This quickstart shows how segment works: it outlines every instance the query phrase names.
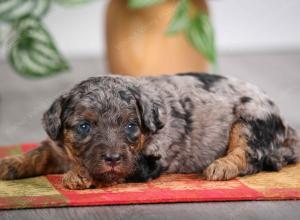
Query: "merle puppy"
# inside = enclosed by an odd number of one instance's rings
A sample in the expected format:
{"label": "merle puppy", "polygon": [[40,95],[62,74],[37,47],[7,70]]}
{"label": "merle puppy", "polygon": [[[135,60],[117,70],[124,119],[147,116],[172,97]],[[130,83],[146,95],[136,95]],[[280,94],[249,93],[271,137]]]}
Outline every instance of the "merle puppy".
{"label": "merle puppy", "polygon": [[234,79],[216,75],[192,73],[184,73],[173,76],[136,78],[116,76],[104,76],[91,78],[78,84],[70,91],[57,98],[43,117],[44,127],[50,139],[43,142],[39,148],[30,152],[23,156],[11,157],[0,160],[0,179],[13,179],[52,173],[65,173],[63,180],[64,186],[71,189],[82,189],[92,187],[96,180],[104,185],[126,181],[145,181],[157,176],[161,173],[203,173],[207,180],[227,180],[242,175],[254,174],[262,170],[278,171],[285,165],[297,162],[300,156],[300,143],[296,132],[284,122],[276,105],[266,94],[253,85]]}

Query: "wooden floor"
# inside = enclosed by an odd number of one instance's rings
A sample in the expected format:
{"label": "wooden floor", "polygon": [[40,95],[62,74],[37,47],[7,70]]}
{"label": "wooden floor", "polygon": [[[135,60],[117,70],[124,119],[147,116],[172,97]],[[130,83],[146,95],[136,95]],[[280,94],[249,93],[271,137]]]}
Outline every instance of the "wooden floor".
{"label": "wooden floor", "polygon": [[[197,203],[167,204],[89,207],[16,210],[8,211],[0,211],[0,219],[53,219],[57,220],[62,219],[135,219],[203,219],[207,220],[212,219],[251,219],[294,220],[300,218],[300,201],[254,202],[231,202]],[[72,70],[68,73],[55,77],[39,80],[26,80],[14,74],[5,63],[0,61],[0,145],[7,145],[24,142],[38,142],[46,136],[41,127],[40,120],[42,113],[50,104],[54,98],[80,80],[90,76],[102,74],[106,72],[103,59],[97,58],[72,59]],[[234,76],[257,84],[273,97],[280,106],[282,113],[290,124],[300,130],[300,52],[298,53],[256,54],[241,54],[220,56],[219,63],[219,74]]]}

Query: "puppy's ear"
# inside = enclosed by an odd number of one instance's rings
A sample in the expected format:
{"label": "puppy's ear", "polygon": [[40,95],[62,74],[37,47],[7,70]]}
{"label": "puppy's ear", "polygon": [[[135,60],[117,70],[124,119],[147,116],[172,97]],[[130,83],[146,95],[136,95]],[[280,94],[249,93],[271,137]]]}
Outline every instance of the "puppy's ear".
{"label": "puppy's ear", "polygon": [[53,140],[58,140],[60,135],[62,125],[61,118],[62,113],[63,97],[61,96],[54,101],[50,107],[44,114],[42,120],[44,128],[49,137]]}
{"label": "puppy's ear", "polygon": [[147,95],[142,92],[137,88],[131,88],[133,87],[129,88],[128,88],[134,97],[138,106],[139,111],[141,118],[142,124],[146,129],[147,130],[153,133],[160,129],[164,126],[163,122],[160,119],[159,104],[155,103],[155,101],[148,96],[150,95]]}

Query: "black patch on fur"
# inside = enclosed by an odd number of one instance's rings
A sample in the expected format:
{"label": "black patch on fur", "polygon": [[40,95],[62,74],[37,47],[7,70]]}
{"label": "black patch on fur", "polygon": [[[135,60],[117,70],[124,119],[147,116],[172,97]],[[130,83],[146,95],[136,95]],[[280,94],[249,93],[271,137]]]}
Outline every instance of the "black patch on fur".
{"label": "black patch on fur", "polygon": [[180,102],[185,112],[184,117],[185,123],[186,121],[185,129],[185,133],[187,134],[191,133],[193,129],[192,125],[193,125],[192,113],[194,108],[194,105],[192,101],[189,97],[187,97],[182,100],[180,100]]}
{"label": "black patch on fur", "polygon": [[244,96],[240,98],[241,103],[245,104],[246,103],[250,102],[252,99],[253,98],[246,96]]}
{"label": "black patch on fur", "polygon": [[185,113],[182,113],[175,108],[176,107],[172,105],[170,106],[171,108],[171,115],[176,118],[178,118],[184,120],[185,120]]}
{"label": "black patch on fur", "polygon": [[280,155],[272,154],[274,155],[270,154],[272,155],[269,155],[265,157],[264,156],[263,165],[263,170],[270,171],[278,171],[282,168],[283,164],[282,163],[282,158],[281,160]]}
{"label": "black patch on fur", "polygon": [[298,155],[295,153],[296,147],[297,149],[300,145],[300,140],[296,130],[289,126],[287,128],[287,135],[284,142],[284,148],[285,152],[284,156],[285,162],[286,160],[288,164],[292,164],[297,162],[300,158],[299,157],[300,155]]}
{"label": "black patch on fur", "polygon": [[282,122],[281,118],[273,114],[272,114],[265,120],[258,119],[254,120],[247,120],[247,122],[251,127],[252,132],[253,136],[249,140],[248,144],[252,147],[257,148],[266,148],[270,147],[272,142],[276,141],[276,135],[280,134],[284,134],[285,130],[285,127]]}
{"label": "black patch on fur", "polygon": [[232,110],[232,114],[235,115],[237,114],[237,105],[234,105]]}
{"label": "black patch on fur", "polygon": [[125,91],[122,90],[118,92],[122,100],[123,100],[127,103],[129,104],[131,100],[131,98],[129,94]]}
{"label": "black patch on fur", "polygon": [[274,102],[270,100],[268,100],[268,103],[271,105],[269,106],[274,106]]}
{"label": "black patch on fur", "polygon": [[[266,120],[257,119],[253,120],[243,120],[246,125],[250,126],[251,134],[248,138],[247,144],[252,148],[253,152],[251,156],[249,156],[250,160],[251,168],[253,173],[257,172],[261,170],[275,171],[280,170],[284,163],[283,158],[284,155],[279,154],[279,148],[283,147],[283,143],[281,143],[277,136],[284,136],[285,132],[285,127],[280,117],[279,117],[271,113]],[[259,156],[257,155],[262,154]]]}
{"label": "black patch on fur", "polygon": [[179,73],[178,76],[190,76],[194,77],[198,80],[203,83],[203,89],[210,91],[210,88],[212,88],[216,82],[220,82],[219,81],[227,78],[224,77],[219,75],[214,74],[202,73]]}
{"label": "black patch on fur", "polygon": [[185,135],[189,134],[193,130],[192,126],[193,122],[192,117],[192,112],[194,107],[192,101],[189,97],[183,98],[185,99],[180,100],[180,104],[182,107],[182,109],[183,111],[178,110],[172,103],[170,104],[171,110],[171,115],[175,118],[176,118],[180,119],[184,121],[184,134],[180,135],[183,136],[179,139],[184,139]]}
{"label": "black patch on fur", "polygon": [[159,108],[157,104],[153,104],[153,105],[152,109],[151,109],[155,124],[155,125],[159,131],[161,129],[165,126],[164,125],[160,120],[159,117],[159,110],[158,110]]}
{"label": "black patch on fur", "polygon": [[[171,116],[175,118],[179,119],[185,122],[184,126],[183,124],[184,130],[180,130],[182,129],[182,127],[178,127],[177,123],[176,125],[178,128],[178,140],[176,141],[174,139],[174,142],[179,142],[180,143],[184,141],[186,136],[186,132],[188,132],[188,130],[184,127],[186,127],[185,124],[186,126],[185,117],[185,113],[181,113],[180,111],[176,109],[174,105],[172,103],[170,104],[171,110]],[[173,126],[172,123],[171,126]]]}
{"label": "black patch on fur", "polygon": [[145,182],[155,178],[159,177],[162,172],[163,172],[163,168],[161,166],[159,162],[159,158],[151,156],[140,155],[139,159],[136,162],[136,167],[134,172],[126,178],[126,182]]}

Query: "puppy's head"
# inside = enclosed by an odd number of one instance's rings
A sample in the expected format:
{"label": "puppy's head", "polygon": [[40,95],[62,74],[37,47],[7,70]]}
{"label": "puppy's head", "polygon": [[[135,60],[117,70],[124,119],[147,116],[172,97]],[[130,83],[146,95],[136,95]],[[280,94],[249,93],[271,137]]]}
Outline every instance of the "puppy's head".
{"label": "puppy's head", "polygon": [[43,120],[44,127],[50,138],[66,149],[66,151],[71,159],[85,167],[93,178],[106,182],[113,182],[124,178],[133,172],[135,168],[135,164],[143,146],[144,138],[155,132],[162,127],[159,117],[158,106],[151,100],[150,95],[145,94],[128,81],[122,78],[110,77],[105,77],[91,78],[77,85],[69,92],[56,99],[49,109],[44,115]]}

